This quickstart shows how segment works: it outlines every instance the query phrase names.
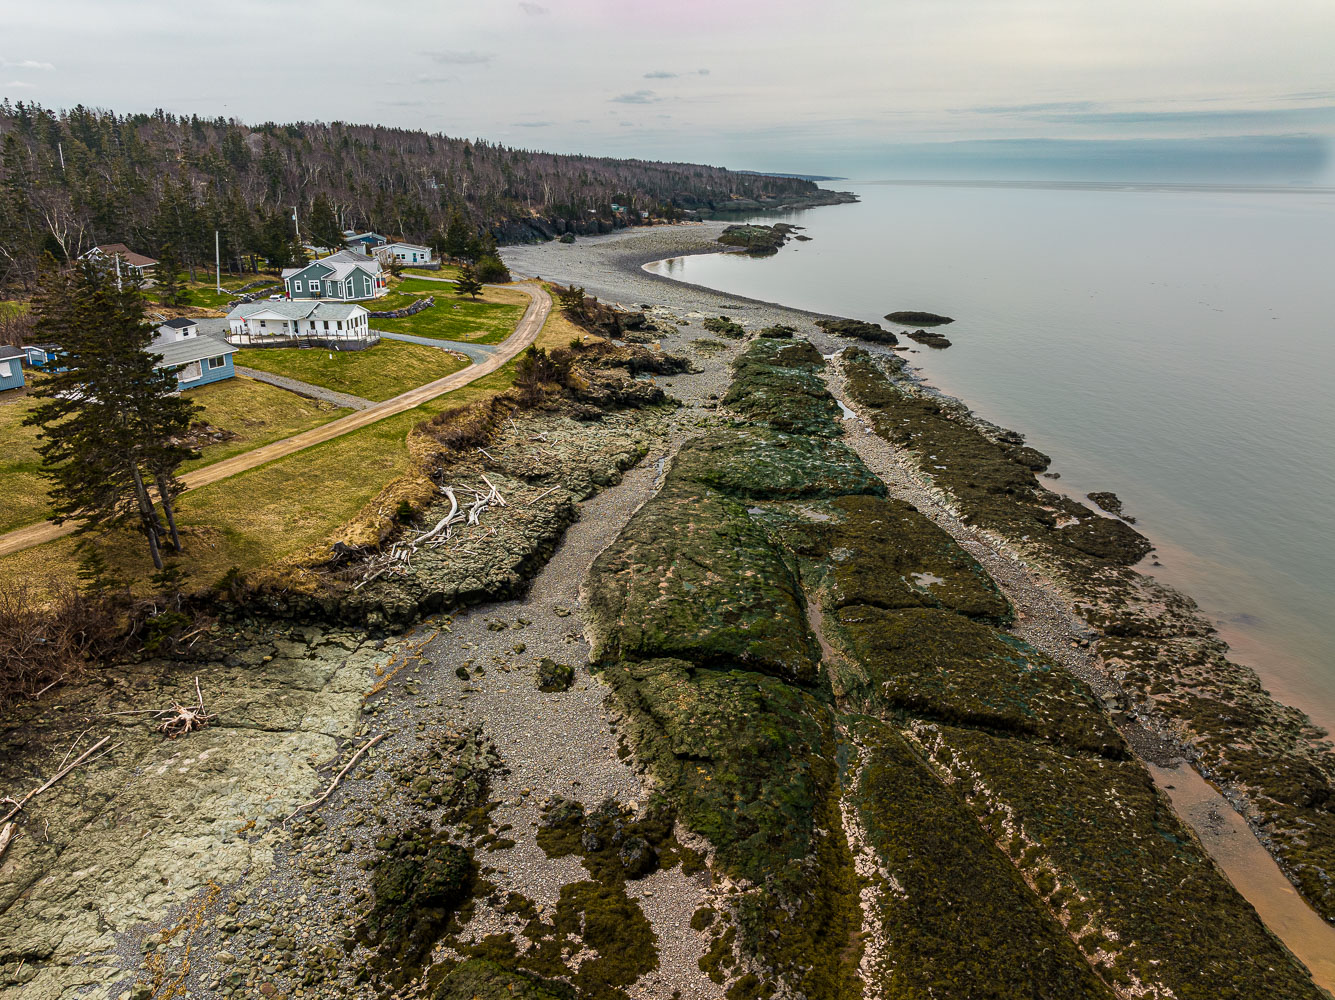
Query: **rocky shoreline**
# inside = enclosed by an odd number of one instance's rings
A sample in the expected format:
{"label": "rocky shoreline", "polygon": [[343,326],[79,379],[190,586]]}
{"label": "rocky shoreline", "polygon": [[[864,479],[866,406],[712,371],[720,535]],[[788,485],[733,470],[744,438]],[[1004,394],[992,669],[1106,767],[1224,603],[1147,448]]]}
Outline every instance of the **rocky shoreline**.
{"label": "rocky shoreline", "polygon": [[[461,492],[493,484],[507,500],[398,571],[367,580],[378,552],[349,551],[321,587],[268,590],[194,647],[97,671],[4,725],[0,788],[32,788],[69,749],[111,733],[116,748],[35,800],[0,866],[0,994],[7,998],[310,997],[754,998],[776,996],[1319,997],[1323,994],[1226,881],[1140,764],[1194,760],[1239,802],[1316,906],[1323,856],[1304,858],[1277,832],[1321,814],[1267,781],[1278,761],[1304,759],[1310,792],[1327,763],[1311,729],[1267,700],[1254,679],[1207,659],[1147,663],[1143,648],[1197,641],[1186,599],[1140,585],[1130,568],[1144,542],[1128,524],[1034,491],[1044,456],[916,382],[896,352],[823,333],[813,315],[682,285],[644,272],[640,264],[685,252],[718,252],[711,223],[504,250],[507,265],[643,311],[656,356],[682,355],[691,365],[655,364],[612,392],[573,380],[597,404],[514,413],[484,446],[441,458],[432,483]],[[1266,765],[1244,783],[1232,733],[1205,730],[1189,696],[1207,684],[1267,727],[1253,757]],[[187,697],[197,676],[217,725],[168,742],[138,712]],[[949,476],[958,459],[1035,499],[1016,508]],[[442,500],[416,512],[423,529],[449,512]]]}

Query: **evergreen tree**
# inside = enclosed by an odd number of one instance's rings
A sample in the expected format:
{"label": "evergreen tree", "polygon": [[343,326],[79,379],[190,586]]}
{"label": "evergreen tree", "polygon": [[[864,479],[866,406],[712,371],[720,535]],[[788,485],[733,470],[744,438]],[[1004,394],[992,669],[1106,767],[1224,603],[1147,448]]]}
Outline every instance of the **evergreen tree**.
{"label": "evergreen tree", "polygon": [[323,193],[315,198],[306,222],[306,226],[310,240],[316,247],[325,247],[335,251],[343,247],[343,234],[330,201]]}
{"label": "evergreen tree", "polygon": [[469,295],[475,300],[483,289],[483,284],[479,279],[472,263],[466,263],[461,267],[459,276],[456,280],[455,289],[455,294],[460,296]]}
{"label": "evergreen tree", "polygon": [[508,269],[498,256],[492,255],[486,255],[479,258],[475,266],[475,272],[478,279],[485,283],[506,283],[512,279]]}
{"label": "evergreen tree", "polygon": [[[53,483],[50,496],[56,524],[77,518],[80,531],[106,530],[135,521],[146,537],[155,568],[162,569],[161,542],[164,532],[145,479],[155,483],[169,523],[174,524],[173,498],[181,490],[174,473],[183,455],[168,439],[188,426],[194,405],[176,395],[176,380],[173,373],[153,367],[158,358],[146,351],[154,330],[145,320],[143,297],[136,281],[124,281],[121,289],[110,272],[86,264],[72,271],[62,270],[48,257],[34,308],[39,335],[63,346],[67,371],[55,373],[32,389],[40,401],[24,422],[42,427],[40,452],[44,472]],[[172,544],[179,550],[179,538],[172,531]]]}
{"label": "evergreen tree", "polygon": [[447,256],[458,259],[463,258],[468,252],[472,235],[462,215],[456,211],[452,216],[440,250]]}
{"label": "evergreen tree", "polygon": [[154,270],[157,296],[160,303],[165,306],[180,306],[186,304],[187,294],[181,283],[179,274],[180,264],[174,246],[166,245],[160,253],[158,264]]}

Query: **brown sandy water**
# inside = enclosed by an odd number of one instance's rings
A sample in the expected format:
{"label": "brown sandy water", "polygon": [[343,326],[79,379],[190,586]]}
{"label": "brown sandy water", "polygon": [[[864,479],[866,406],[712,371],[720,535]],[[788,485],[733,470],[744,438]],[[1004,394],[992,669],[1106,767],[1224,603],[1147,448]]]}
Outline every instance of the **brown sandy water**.
{"label": "brown sandy water", "polygon": [[1169,797],[1177,813],[1189,822],[1204,846],[1237,890],[1251,903],[1269,929],[1309,969],[1315,982],[1329,992],[1335,992],[1335,927],[1328,924],[1307,905],[1245,822],[1224,797],[1188,765],[1167,768],[1145,763],[1156,783]]}

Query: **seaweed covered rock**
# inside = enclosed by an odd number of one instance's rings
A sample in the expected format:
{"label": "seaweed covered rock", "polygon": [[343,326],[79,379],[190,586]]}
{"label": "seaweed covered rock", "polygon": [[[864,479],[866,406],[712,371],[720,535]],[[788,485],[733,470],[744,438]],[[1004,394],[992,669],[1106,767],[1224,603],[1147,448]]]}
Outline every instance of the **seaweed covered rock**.
{"label": "seaweed covered rock", "polygon": [[433,995],[433,1000],[577,1000],[578,995],[574,988],[563,982],[545,979],[500,965],[487,959],[474,958],[462,962],[446,975]]}
{"label": "seaweed covered rock", "polygon": [[378,860],[372,882],[375,904],[359,930],[359,939],[378,950],[370,965],[392,986],[401,986],[412,980],[443,933],[456,908],[472,896],[475,873],[470,851],[424,831],[399,839],[400,853],[384,853]]}
{"label": "seaweed covered rock", "polygon": [[670,483],[633,516],[619,537],[596,559],[585,587],[594,660],[679,656],[703,665],[741,666],[802,683],[813,682],[820,653],[806,627],[796,579],[763,530],[751,520],[743,504],[710,490]]}
{"label": "seaweed covered rock", "polygon": [[828,334],[853,338],[875,343],[894,345],[898,344],[897,336],[879,325],[858,320],[835,318],[827,318],[815,321],[818,327]]}
{"label": "seaweed covered rock", "polygon": [[1140,560],[1152,548],[1148,540],[1122,521],[1100,516],[1078,503],[1041,487],[1033,474],[1047,468],[1047,457],[1023,444],[1017,435],[987,434],[966,411],[942,397],[932,396],[899,379],[897,370],[883,369],[867,351],[845,351],[847,382],[851,396],[871,413],[876,431],[894,444],[915,454],[923,471],[958,500],[963,520],[1041,545],[1119,565],[1130,565]]}
{"label": "seaweed covered rock", "polygon": [[1096,976],[1063,929],[1029,889],[1014,866],[979,827],[965,805],[949,791],[893,729],[869,719],[849,720],[849,735],[855,749],[844,759],[844,784],[864,842],[880,876],[866,899],[880,926],[890,930],[868,969],[870,994],[899,997],[1022,997],[1040,1000],[1109,1000],[1116,995]]}
{"label": "seaweed covered rock", "polygon": [[883,318],[893,323],[906,326],[912,325],[919,326],[936,326],[950,324],[954,322],[953,318],[929,312],[908,310],[889,313]]}
{"label": "seaweed covered rock", "polygon": [[924,329],[918,329],[905,333],[910,339],[935,349],[944,349],[950,347],[952,342],[942,334]]}
{"label": "seaweed covered rock", "polygon": [[606,341],[589,341],[573,351],[574,360],[579,364],[597,369],[621,368],[633,375],[648,373],[666,375],[683,373],[690,370],[690,361],[681,356],[632,344],[616,344]]}
{"label": "seaweed covered rock", "polygon": [[1040,738],[1067,747],[1119,758],[1129,756],[1123,742],[1085,686],[1048,657],[1017,638],[941,609],[918,608],[895,611],[849,606],[826,619],[828,636],[846,652],[854,667],[840,673],[849,700],[871,714],[888,717],[905,713],[920,718]]}
{"label": "seaweed covered rock", "polygon": [[574,679],[574,670],[570,665],[558,663],[544,656],[539,663],[536,681],[539,690],[546,693],[552,693],[565,691],[569,689]]}
{"label": "seaweed covered rock", "polygon": [[710,317],[702,321],[702,325],[707,331],[733,339],[738,340],[743,339],[746,334],[745,328],[725,315]]}
{"label": "seaweed covered rock", "polygon": [[757,340],[733,362],[734,379],[722,402],[748,421],[785,432],[836,438],[842,434],[841,410],[816,371],[824,365],[824,360],[809,342],[762,339]]}
{"label": "seaweed covered rock", "polygon": [[793,228],[785,224],[770,226],[758,224],[728,225],[716,239],[719,243],[729,246],[741,248],[753,256],[768,256],[776,254],[789,238]]}
{"label": "seaweed covered rock", "polygon": [[757,500],[826,497],[854,494],[885,495],[886,487],[849,447],[838,441],[786,433],[760,427],[724,427],[684,443],[676,457],[670,477],[679,482],[697,483],[733,496]]}
{"label": "seaweed covered rock", "polygon": [[939,607],[995,624],[1009,624],[1014,615],[1009,603],[989,575],[951,536],[906,501],[888,497],[846,496],[823,502],[813,502],[785,516],[766,510],[776,536],[802,560],[803,579],[822,590],[822,605],[827,613],[847,605],[865,605],[883,608]]}
{"label": "seaweed covered rock", "polygon": [[1074,754],[1052,747],[947,726],[919,725],[914,737],[950,777],[978,819],[1065,924],[1067,931],[1104,979],[1127,994],[1171,996],[1184,1000],[1246,999],[1258,996],[1314,999],[1321,995],[1303,969],[1293,962],[1250,907],[1225,879],[1139,763]]}
{"label": "seaweed covered rock", "polygon": [[625,711],[621,732],[687,829],[708,839],[715,849],[713,868],[735,881],[746,880],[730,897],[729,920],[714,925],[711,947],[700,965],[720,985],[729,974],[736,978],[730,996],[770,995],[781,982],[809,997],[837,997],[855,991],[861,917],[857,902],[857,872],[843,830],[836,790],[837,739],[832,711],[817,698],[775,678],[746,671],[700,670],[682,660],[611,664],[602,672]]}

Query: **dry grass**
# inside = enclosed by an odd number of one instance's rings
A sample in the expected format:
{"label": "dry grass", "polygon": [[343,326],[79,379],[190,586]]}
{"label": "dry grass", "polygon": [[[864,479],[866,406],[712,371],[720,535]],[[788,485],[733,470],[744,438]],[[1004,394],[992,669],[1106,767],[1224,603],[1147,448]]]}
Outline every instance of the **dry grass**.
{"label": "dry grass", "polygon": [[75,676],[83,670],[89,661],[110,651],[117,641],[121,616],[111,598],[84,595],[68,581],[45,591],[27,581],[0,582],[0,707],[22,697],[30,697],[57,681]]}

